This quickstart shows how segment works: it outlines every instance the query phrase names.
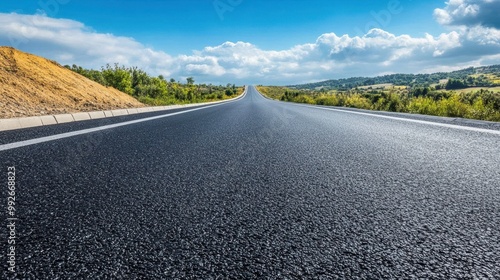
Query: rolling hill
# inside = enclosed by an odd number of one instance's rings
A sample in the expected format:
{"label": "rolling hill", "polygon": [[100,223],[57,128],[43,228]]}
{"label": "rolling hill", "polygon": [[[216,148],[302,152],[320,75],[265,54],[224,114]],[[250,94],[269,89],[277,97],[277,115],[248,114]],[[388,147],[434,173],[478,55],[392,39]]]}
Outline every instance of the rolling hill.
{"label": "rolling hill", "polygon": [[358,87],[368,86],[382,84],[389,84],[397,86],[427,86],[434,84],[442,83],[443,80],[454,79],[464,80],[470,77],[479,76],[485,77],[484,81],[479,81],[481,84],[477,86],[495,86],[499,81],[489,81],[486,76],[494,74],[500,76],[500,65],[491,65],[493,66],[473,67],[451,72],[441,72],[430,74],[394,74],[375,77],[356,77],[340,79],[335,79],[313,83],[289,86],[298,89],[315,89],[322,88],[329,89],[346,90]]}

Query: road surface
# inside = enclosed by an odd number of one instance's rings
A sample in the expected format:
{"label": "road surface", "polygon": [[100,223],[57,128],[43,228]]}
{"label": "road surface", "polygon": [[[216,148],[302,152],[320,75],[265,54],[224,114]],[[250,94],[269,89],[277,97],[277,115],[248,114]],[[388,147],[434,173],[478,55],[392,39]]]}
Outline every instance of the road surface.
{"label": "road surface", "polygon": [[[473,278],[500,279],[500,130],[445,124],[438,118],[414,121],[398,115],[369,114],[359,111],[334,110],[268,100],[250,86],[245,97],[237,101],[177,114],[59,139],[41,138],[65,133],[166,114],[162,113],[132,116],[0,133],[0,150],[3,229],[0,236],[3,269],[1,278],[40,279],[288,279]],[[7,218],[18,218],[15,222],[15,274],[8,271],[9,229]],[[8,213],[8,167],[15,167],[15,213]],[[36,138],[46,139],[31,145],[5,145]]]}

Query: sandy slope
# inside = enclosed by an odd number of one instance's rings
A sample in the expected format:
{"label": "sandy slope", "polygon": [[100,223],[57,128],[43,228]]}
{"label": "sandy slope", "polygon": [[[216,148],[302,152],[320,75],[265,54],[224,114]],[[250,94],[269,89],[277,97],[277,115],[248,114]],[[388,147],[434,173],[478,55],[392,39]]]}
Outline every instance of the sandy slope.
{"label": "sandy slope", "polygon": [[0,118],[5,118],[44,115],[75,112],[140,107],[145,106],[132,97],[113,88],[105,87],[65,68],[55,62],[8,47],[0,47]]}

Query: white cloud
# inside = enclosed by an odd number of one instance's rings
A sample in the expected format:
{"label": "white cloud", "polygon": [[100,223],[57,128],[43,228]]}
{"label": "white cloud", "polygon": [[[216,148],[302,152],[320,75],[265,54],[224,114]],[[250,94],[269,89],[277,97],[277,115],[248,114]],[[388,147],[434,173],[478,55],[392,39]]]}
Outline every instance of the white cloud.
{"label": "white cloud", "polygon": [[129,65],[140,65],[153,72],[162,71],[167,73],[173,58],[165,53],[148,48],[131,38],[99,33],[92,31],[83,24],[72,20],[51,18],[44,15],[24,15],[12,13],[13,14],[0,14],[0,44],[11,46],[53,59],[63,64],[78,64],[83,66],[99,68],[107,63],[117,63]]}
{"label": "white cloud", "polygon": [[[137,66],[154,75],[160,74],[178,79],[193,76],[197,82],[232,83],[294,84],[341,77],[358,76],[373,76],[380,73],[419,72],[447,68],[451,69],[493,61],[497,58],[500,44],[500,30],[479,25],[467,27],[458,27],[453,31],[436,36],[428,34],[417,38],[406,35],[396,35],[380,29],[373,29],[363,36],[338,35],[334,33],[321,34],[315,42],[298,45],[285,50],[264,50],[253,44],[246,42],[226,42],[216,46],[209,46],[191,53],[175,56],[146,47],[132,38],[100,33],[92,30],[80,22],[64,19],[56,19],[41,15],[0,14],[0,45],[8,45],[55,60],[63,64],[75,64],[90,68],[99,68],[108,63],[118,63],[128,66]],[[436,10],[435,14],[440,22],[453,23],[458,14],[469,17],[481,12],[482,6],[477,7],[469,5],[471,1],[461,0],[450,0],[448,7],[464,7],[454,9]]]}
{"label": "white cloud", "polygon": [[450,0],[444,9],[435,9],[434,15],[439,24],[448,25],[479,26],[481,26],[500,29],[500,18],[498,14],[500,11],[500,0]]}
{"label": "white cloud", "polygon": [[396,36],[380,29],[372,29],[365,35],[361,37],[350,37],[346,35],[339,37],[335,33],[324,34],[319,37],[316,43],[316,47],[324,56],[337,61],[361,62],[384,63],[397,62],[404,58],[411,58],[418,54],[422,56],[433,57],[439,56],[448,50],[455,48],[460,47],[460,42],[458,34],[455,31],[448,34],[443,34],[436,38],[428,34],[422,38],[413,38],[407,35]]}

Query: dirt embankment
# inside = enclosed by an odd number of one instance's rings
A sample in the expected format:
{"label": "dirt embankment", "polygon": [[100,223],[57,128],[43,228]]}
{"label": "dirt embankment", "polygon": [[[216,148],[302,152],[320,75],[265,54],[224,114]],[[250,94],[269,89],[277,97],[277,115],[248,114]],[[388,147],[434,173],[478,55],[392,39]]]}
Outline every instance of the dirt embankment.
{"label": "dirt embankment", "polygon": [[0,47],[0,118],[7,118],[33,116],[115,109],[144,107],[144,105],[132,97],[113,88],[103,86],[67,69],[55,62],[8,47]]}

